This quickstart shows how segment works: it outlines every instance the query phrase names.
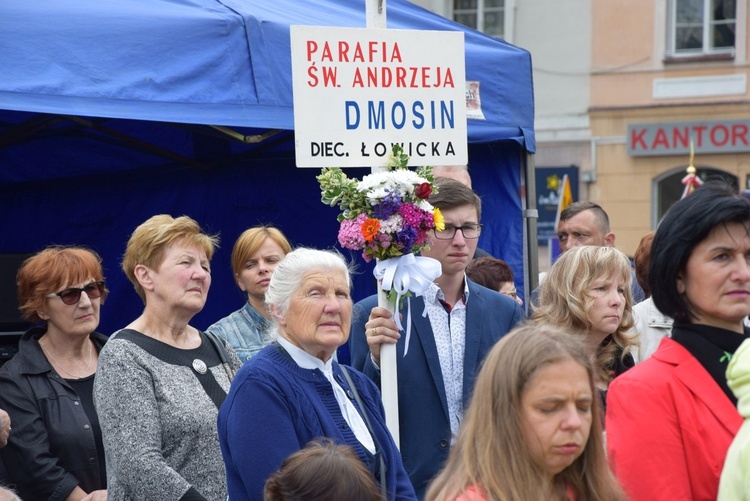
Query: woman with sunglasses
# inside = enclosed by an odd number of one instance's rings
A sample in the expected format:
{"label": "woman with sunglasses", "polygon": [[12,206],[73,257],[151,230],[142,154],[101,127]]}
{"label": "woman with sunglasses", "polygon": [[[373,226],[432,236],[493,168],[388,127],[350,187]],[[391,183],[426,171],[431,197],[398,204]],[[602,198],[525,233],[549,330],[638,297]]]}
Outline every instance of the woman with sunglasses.
{"label": "woman with sunglasses", "polygon": [[20,268],[17,276],[19,308],[24,318],[41,324],[30,329],[20,340],[18,353],[0,369],[0,407],[8,412],[13,426],[7,446],[0,450],[0,455],[8,473],[7,483],[13,485],[23,500],[106,500],[106,474],[101,432],[92,394],[99,352],[108,338],[95,331],[99,323],[100,307],[107,295],[99,255],[85,248],[52,246],[27,259]]}

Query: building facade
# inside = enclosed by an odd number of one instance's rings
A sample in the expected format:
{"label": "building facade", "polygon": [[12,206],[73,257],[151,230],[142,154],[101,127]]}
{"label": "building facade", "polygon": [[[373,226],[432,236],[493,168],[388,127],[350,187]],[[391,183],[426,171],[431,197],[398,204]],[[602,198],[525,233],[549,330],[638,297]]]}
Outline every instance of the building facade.
{"label": "building facade", "polygon": [[617,246],[632,256],[642,235],[655,228],[664,211],[680,197],[692,147],[694,154],[693,164],[702,180],[720,176],[742,189],[750,188],[750,106],[748,50],[748,0],[610,0],[603,2],[581,0],[419,0],[424,7],[504,39],[530,51],[534,68],[537,148],[536,167],[577,166],[580,171],[579,198],[600,203],[610,215]]}
{"label": "building facade", "polygon": [[643,234],[654,228],[667,208],[682,195],[682,180],[690,163],[691,143],[694,154],[693,163],[702,179],[721,177],[745,189],[750,171],[750,94],[748,90],[748,13],[746,0],[623,0],[593,3],[592,60],[590,119],[592,137],[607,139],[592,152],[592,181],[588,198],[605,206],[616,225],[619,246],[632,254]]}

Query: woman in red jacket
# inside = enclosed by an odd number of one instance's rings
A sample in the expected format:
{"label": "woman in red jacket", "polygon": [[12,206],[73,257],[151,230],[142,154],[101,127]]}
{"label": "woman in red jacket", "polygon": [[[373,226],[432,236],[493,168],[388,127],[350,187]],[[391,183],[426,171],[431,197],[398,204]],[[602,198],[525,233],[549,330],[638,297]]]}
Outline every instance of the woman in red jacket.
{"label": "woman in red jacket", "polygon": [[725,374],[727,362],[748,334],[743,327],[743,319],[750,314],[750,204],[724,184],[711,182],[704,185],[671,207],[658,227],[652,246],[649,279],[654,303],[661,312],[675,319],[671,337],[663,339],[653,356],[613,381],[609,390],[606,423],[609,458],[616,475],[632,500],[716,500],[721,470],[728,447],[743,421],[736,408],[736,399],[727,386]]}

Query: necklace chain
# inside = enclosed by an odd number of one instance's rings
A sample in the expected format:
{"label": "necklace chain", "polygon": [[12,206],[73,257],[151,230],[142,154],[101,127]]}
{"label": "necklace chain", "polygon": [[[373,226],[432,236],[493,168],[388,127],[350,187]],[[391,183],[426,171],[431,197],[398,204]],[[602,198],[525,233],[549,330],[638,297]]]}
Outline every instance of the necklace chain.
{"label": "necklace chain", "polygon": [[84,371],[83,375],[79,376],[73,374],[69,372],[54,358],[49,350],[45,346],[43,341],[39,340],[39,343],[43,350],[52,362],[56,364],[64,373],[72,377],[77,379],[81,379],[87,375],[91,365],[92,357],[92,353],[91,342],[92,341],[88,340],[88,361]]}

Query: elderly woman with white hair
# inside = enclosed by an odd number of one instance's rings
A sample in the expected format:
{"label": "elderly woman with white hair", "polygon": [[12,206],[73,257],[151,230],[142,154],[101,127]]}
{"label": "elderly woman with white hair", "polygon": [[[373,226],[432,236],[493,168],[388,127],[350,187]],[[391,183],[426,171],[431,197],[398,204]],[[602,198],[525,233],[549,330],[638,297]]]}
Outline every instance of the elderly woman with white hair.
{"label": "elderly woman with white hair", "polygon": [[301,449],[313,439],[326,436],[335,442],[351,446],[370,471],[387,499],[415,499],[415,495],[402,464],[401,457],[387,428],[378,390],[372,382],[356,370],[339,365],[333,358],[336,349],[348,340],[352,311],[349,268],[340,255],[334,252],[300,248],[293,251],[275,268],[266,295],[266,303],[273,318],[275,341],[255,355],[237,374],[226,399],[219,412],[218,425],[220,443],[226,467],[229,495],[231,500],[262,499],[265,480],[277,470],[287,456]]}

